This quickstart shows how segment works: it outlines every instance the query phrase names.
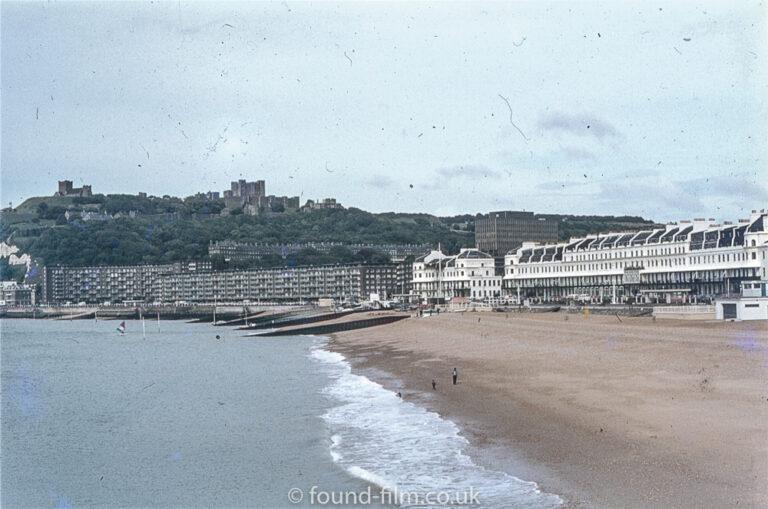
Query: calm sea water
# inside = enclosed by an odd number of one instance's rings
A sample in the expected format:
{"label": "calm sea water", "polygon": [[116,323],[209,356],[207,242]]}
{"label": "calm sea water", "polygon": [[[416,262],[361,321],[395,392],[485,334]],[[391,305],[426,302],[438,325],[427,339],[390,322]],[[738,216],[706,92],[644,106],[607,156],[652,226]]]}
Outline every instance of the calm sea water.
{"label": "calm sea water", "polygon": [[[561,499],[539,491],[535,484],[477,466],[463,451],[467,444],[453,423],[401,399],[365,377],[354,375],[343,356],[326,350],[320,337],[244,338],[239,331],[201,324],[147,322],[145,340],[140,321],[127,321],[128,334],[118,335],[116,321],[1,320],[2,386],[1,502],[3,507],[302,507],[342,505],[322,496],[373,496],[358,507],[382,507],[381,487],[391,490],[384,503],[399,499],[401,507],[456,507],[474,492],[480,507],[556,507]],[[455,499],[443,504],[425,498],[429,492],[444,492]],[[287,496],[291,489],[301,489],[301,502],[293,505]]]}
{"label": "calm sea water", "polygon": [[243,338],[239,331],[209,325],[172,322],[147,322],[143,340],[140,321],[127,321],[128,334],[118,335],[115,321],[82,321],[2,320],[2,507],[290,507],[287,494],[292,487],[307,489],[315,484],[327,490],[362,490],[369,485],[345,472],[330,456],[330,433],[321,417],[333,404],[320,391],[331,380],[308,354],[316,340],[309,338]]}

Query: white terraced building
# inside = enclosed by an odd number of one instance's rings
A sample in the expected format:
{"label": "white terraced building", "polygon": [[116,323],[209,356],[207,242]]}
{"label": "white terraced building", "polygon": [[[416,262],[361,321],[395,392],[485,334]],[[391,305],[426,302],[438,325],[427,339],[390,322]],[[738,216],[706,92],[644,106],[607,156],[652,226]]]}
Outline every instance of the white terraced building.
{"label": "white terraced building", "polygon": [[413,264],[412,295],[416,295],[423,301],[439,299],[450,299],[454,297],[464,297],[476,299],[482,299],[500,296],[502,291],[502,276],[495,276],[494,260],[492,256],[476,249],[463,248],[457,256],[446,256],[440,251],[433,251],[416,259]]}
{"label": "white terraced building", "polygon": [[696,302],[710,299],[715,296],[739,292],[741,281],[766,279],[768,240],[768,213],[752,211],[751,218],[717,225],[714,220],[697,219],[668,224],[665,228],[635,232],[592,235],[556,244],[541,245],[528,243],[505,256],[504,285],[505,294],[539,298],[543,300],[576,299],[621,302]]}

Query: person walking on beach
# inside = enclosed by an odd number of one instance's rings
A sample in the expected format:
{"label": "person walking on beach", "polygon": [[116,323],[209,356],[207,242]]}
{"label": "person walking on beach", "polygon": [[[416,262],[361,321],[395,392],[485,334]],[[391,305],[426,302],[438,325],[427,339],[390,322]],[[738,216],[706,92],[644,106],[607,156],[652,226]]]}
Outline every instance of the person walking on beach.
{"label": "person walking on beach", "polygon": [[458,373],[456,368],[455,366],[452,373],[453,385],[456,385],[457,383]]}
{"label": "person walking on beach", "polygon": [[433,390],[436,390],[436,383],[435,379],[432,379],[432,386]]}

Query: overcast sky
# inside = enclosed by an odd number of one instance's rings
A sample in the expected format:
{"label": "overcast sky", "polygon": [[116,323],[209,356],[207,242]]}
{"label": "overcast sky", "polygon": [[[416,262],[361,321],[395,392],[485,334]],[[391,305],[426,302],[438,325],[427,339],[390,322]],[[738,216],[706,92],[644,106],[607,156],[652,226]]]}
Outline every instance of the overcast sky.
{"label": "overcast sky", "polygon": [[2,1],[2,203],[16,205],[30,196],[52,195],[60,178],[91,185],[96,193],[138,193],[181,196],[228,188],[231,179],[265,180],[267,193],[312,198],[336,197],[343,205],[374,211],[425,212],[443,215],[513,209],[549,213],[641,215],[661,222],[701,216],[734,220],[768,204],[768,8],[760,2],[659,2],[401,3],[339,3],[63,2],[17,3]]}

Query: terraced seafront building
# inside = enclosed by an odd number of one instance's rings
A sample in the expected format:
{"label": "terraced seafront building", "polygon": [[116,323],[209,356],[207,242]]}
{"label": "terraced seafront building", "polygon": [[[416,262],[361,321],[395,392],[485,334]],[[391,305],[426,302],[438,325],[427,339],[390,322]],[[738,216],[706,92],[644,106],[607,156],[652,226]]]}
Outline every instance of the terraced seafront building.
{"label": "terraced seafront building", "polygon": [[768,264],[768,212],[752,211],[751,218],[717,225],[714,220],[697,219],[668,224],[665,228],[632,232],[597,234],[560,243],[542,245],[529,242],[505,256],[503,283],[504,293],[551,300],[573,297],[619,301],[693,301],[738,292],[742,281],[766,279]]}
{"label": "terraced seafront building", "polygon": [[413,277],[412,281],[413,295],[424,301],[450,299],[454,297],[462,297],[480,299],[496,297],[500,296],[502,292],[502,277],[495,275],[494,260],[492,256],[477,249],[463,248],[458,255],[448,256],[439,251],[433,251],[416,259],[413,265]]}

